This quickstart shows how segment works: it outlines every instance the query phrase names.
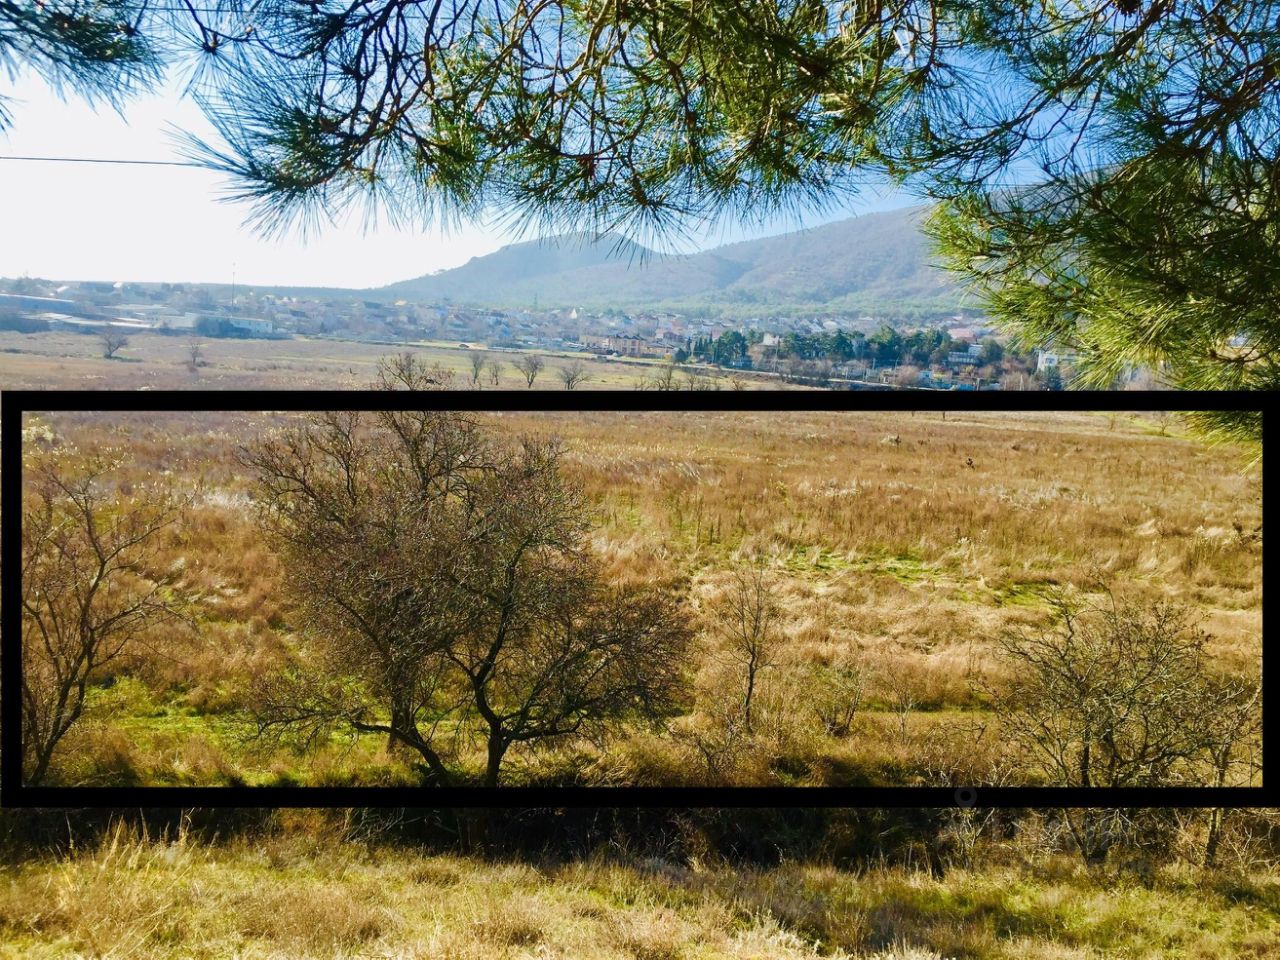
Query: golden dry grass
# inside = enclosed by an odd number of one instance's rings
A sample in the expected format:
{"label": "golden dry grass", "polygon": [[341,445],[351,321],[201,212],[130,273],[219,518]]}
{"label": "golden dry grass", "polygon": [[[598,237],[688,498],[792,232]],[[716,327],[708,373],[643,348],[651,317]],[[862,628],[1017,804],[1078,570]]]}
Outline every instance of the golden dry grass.
{"label": "golden dry grass", "polygon": [[[999,679],[993,640],[1011,626],[1040,624],[1048,615],[1040,592],[1053,585],[1092,590],[1099,576],[1134,597],[1168,597],[1195,608],[1214,637],[1213,655],[1224,670],[1256,676],[1261,656],[1261,471],[1236,447],[1208,447],[1139,415],[852,413],[502,414],[493,417],[503,430],[560,434],[596,508],[595,546],[616,578],[686,577],[695,614],[723,589],[732,564],[748,552],[768,555],[784,607],[784,646],[762,689],[763,732],[748,745],[717,742],[708,720],[733,692],[734,679],[721,668],[714,631],[706,631],[691,669],[698,695],[671,738],[637,732],[603,753],[566,751],[520,757],[524,778],[536,781],[664,784],[706,782],[699,745],[739,753],[731,783],[979,782],[999,764],[1003,748],[974,685]],[[184,563],[182,589],[200,599],[201,627],[152,638],[166,656],[143,658],[115,693],[101,692],[62,764],[65,777],[103,781],[130,769],[141,782],[402,782],[406,769],[374,740],[338,743],[310,759],[240,748],[235,725],[240,690],[250,677],[281,664],[292,648],[290,611],[281,594],[281,572],[250,523],[250,483],[234,460],[234,448],[285,414],[65,414],[45,419],[64,442],[83,452],[114,447],[128,455],[124,483],[165,472],[180,484],[204,483],[201,500],[167,547],[173,562]],[[842,667],[863,671],[866,706],[849,736],[825,736],[807,705]],[[101,770],[83,759],[107,758]]]}
{"label": "golden dry grass", "polygon": [[90,848],[62,856],[35,857],[0,867],[0,957],[57,960],[76,958],[331,960],[377,957],[389,960],[519,960],[554,957],[576,960],[940,960],[944,957],[1011,960],[1092,960],[1096,958],[1262,958],[1280,952],[1280,888],[1273,876],[1221,876],[1171,867],[1142,882],[1119,874],[1090,875],[1056,860],[1031,868],[956,869],[940,879],[906,867],[873,867],[854,873],[819,865],[752,869],[659,859],[527,863],[486,861],[326,838],[312,817],[297,832],[203,844],[183,835],[151,841],[121,827]]}

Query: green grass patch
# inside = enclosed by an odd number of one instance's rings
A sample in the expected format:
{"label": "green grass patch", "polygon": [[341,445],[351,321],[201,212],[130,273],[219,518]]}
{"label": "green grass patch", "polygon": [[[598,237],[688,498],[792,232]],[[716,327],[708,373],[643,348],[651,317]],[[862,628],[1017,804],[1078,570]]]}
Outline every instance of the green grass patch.
{"label": "green grass patch", "polygon": [[1010,581],[1004,584],[993,586],[972,582],[964,586],[955,588],[950,595],[953,600],[968,604],[988,605],[998,607],[1021,607],[1032,608],[1044,606],[1045,600],[1045,591],[1049,585],[1039,582]]}
{"label": "green grass patch", "polygon": [[799,577],[827,577],[854,568],[855,564],[849,560],[847,556],[839,554],[823,546],[816,545],[808,548],[794,548],[782,559],[782,566],[788,574]]}
{"label": "green grass patch", "polygon": [[849,568],[891,578],[904,585],[910,585],[931,579],[936,572],[935,568],[925,562],[920,553],[913,551],[897,552],[877,551],[847,563]]}

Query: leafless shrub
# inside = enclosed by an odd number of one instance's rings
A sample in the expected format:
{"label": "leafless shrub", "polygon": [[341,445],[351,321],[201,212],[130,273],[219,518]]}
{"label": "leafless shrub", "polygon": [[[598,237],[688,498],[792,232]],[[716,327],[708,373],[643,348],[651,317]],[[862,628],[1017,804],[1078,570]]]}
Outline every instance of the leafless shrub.
{"label": "leafless shrub", "polygon": [[120,465],[97,457],[70,469],[51,456],[28,466],[31,493],[24,504],[22,519],[22,742],[24,775],[31,784],[44,782],[58,744],[83,714],[89,684],[128,652],[150,625],[175,615],[175,602],[168,590],[177,576],[157,563],[156,535],[173,524],[190,501],[161,486],[133,486],[131,494],[111,490],[112,473]]}
{"label": "leafless shrub", "polygon": [[416,355],[409,351],[398,354],[380,358],[377,365],[378,374],[373,385],[376,389],[421,391],[452,388],[455,379],[454,374],[438,363],[428,366]]}
{"label": "leafless shrub", "polygon": [[652,389],[660,391],[673,391],[679,389],[676,376],[678,367],[673,363],[669,362],[660,365],[652,376],[642,379],[638,385],[638,389]]}
{"label": "leafless shrub", "polygon": [[843,738],[850,734],[856,717],[863,704],[867,686],[865,672],[860,664],[843,664],[838,666],[817,668],[810,672],[809,683],[810,704],[825,734],[832,737]]}
{"label": "leafless shrub", "polygon": [[701,767],[700,782],[712,785],[732,785],[736,783],[743,768],[751,757],[759,758],[759,752],[744,724],[740,705],[736,700],[732,704],[701,698],[699,715],[693,722],[673,729],[671,734],[673,742],[689,750]]}
{"label": "leafless shrub", "polygon": [[898,727],[898,736],[901,743],[906,744],[909,739],[909,720],[919,705],[919,698],[914,678],[902,674],[895,671],[888,671],[881,681],[889,706],[896,716]]}
{"label": "leafless shrub", "polygon": [[[1143,605],[1122,599],[1102,584],[1103,603],[1088,606],[1059,591],[1048,596],[1054,619],[1048,629],[1013,631],[1000,639],[1000,648],[1013,674],[1006,688],[994,698],[1004,736],[1023,750],[1030,771],[1053,784],[1086,787],[1160,786],[1174,784],[1227,784],[1240,766],[1250,764],[1249,747],[1257,732],[1258,685],[1221,677],[1213,672],[1205,650],[1209,639],[1185,608],[1163,601]],[[1101,863],[1119,834],[1115,816],[1099,819],[1084,811],[1063,817],[1087,863]]]}
{"label": "leafless shrub", "polygon": [[591,376],[585,365],[582,361],[575,361],[559,368],[558,375],[567,390],[573,390],[579,385],[590,380]]}
{"label": "leafless shrub", "polygon": [[708,391],[720,389],[720,384],[713,375],[701,373],[692,368],[686,368],[682,371],[684,376],[684,389],[691,391]]}

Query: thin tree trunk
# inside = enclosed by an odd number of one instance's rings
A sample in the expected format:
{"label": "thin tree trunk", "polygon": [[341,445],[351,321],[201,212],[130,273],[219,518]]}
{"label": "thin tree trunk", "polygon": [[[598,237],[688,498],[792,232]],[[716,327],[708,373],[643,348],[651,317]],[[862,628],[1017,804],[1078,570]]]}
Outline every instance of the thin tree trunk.
{"label": "thin tree trunk", "polygon": [[421,757],[429,775],[429,782],[433,782],[437,785],[447,785],[452,779],[450,772],[441,759],[439,755],[421,735],[413,718],[412,712],[402,707],[397,709],[393,707],[389,735],[393,739],[415,750]]}
{"label": "thin tree trunk", "polygon": [[504,756],[509,744],[499,733],[491,734],[488,744],[487,760],[484,785],[490,787],[498,786],[500,770]]}
{"label": "thin tree trunk", "polygon": [[35,786],[43,785],[52,757],[52,744],[48,748],[38,747],[36,751],[36,765],[28,779],[28,785]]}
{"label": "thin tree trunk", "polygon": [[437,785],[448,785],[452,779],[450,772],[434,751],[427,747],[419,747],[419,751],[433,779]]}
{"label": "thin tree trunk", "polygon": [[1217,859],[1220,845],[1222,828],[1226,817],[1226,810],[1222,808],[1214,808],[1209,811],[1208,837],[1206,843],[1203,861],[1203,866],[1210,868],[1217,866]]}
{"label": "thin tree trunk", "polygon": [[1106,838],[1096,834],[1092,828],[1096,823],[1091,823],[1092,811],[1086,809],[1081,811],[1082,817],[1081,823],[1077,824],[1072,818],[1070,812],[1064,811],[1064,819],[1086,866],[1091,867],[1103,866],[1109,853],[1110,843]]}

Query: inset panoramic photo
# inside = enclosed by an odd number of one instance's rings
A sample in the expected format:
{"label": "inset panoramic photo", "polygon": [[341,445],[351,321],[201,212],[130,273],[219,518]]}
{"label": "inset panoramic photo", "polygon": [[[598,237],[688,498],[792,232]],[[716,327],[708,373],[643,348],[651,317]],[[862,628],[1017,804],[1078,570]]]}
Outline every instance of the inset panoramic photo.
{"label": "inset panoramic photo", "polygon": [[24,786],[837,787],[989,785],[1094,787],[1259,786],[1261,771],[1262,489],[1257,447],[1206,443],[1181,415],[1158,412],[429,412],[103,412],[26,414],[23,425],[21,617]]}

